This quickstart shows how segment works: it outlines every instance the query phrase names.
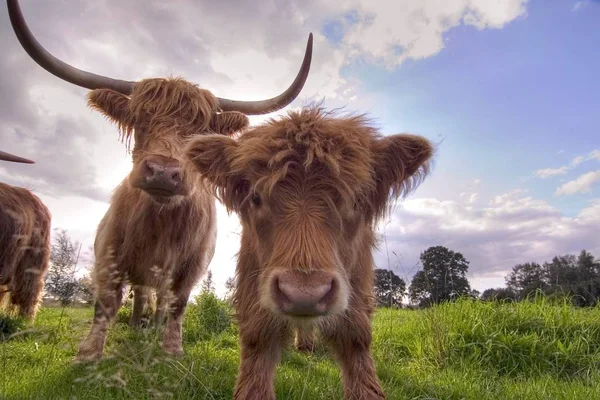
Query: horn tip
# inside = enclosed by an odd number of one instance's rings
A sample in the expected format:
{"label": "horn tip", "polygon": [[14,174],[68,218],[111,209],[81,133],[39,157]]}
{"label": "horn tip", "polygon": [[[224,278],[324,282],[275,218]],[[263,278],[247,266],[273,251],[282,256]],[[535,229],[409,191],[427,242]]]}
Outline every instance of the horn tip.
{"label": "horn tip", "polygon": [[305,58],[304,62],[306,62],[310,63],[310,61],[308,61],[312,58],[313,46],[313,33],[311,32],[310,31],[309,36],[307,43],[305,54]]}
{"label": "horn tip", "polygon": [[36,163],[32,160],[21,157],[8,153],[6,153],[2,151],[0,151],[0,160],[3,161],[13,162],[20,163],[34,164]]}

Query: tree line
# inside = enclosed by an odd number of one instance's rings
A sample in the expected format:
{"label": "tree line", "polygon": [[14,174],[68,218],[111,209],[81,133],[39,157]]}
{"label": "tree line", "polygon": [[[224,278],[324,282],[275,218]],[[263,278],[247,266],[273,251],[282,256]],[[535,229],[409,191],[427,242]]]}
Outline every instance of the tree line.
{"label": "tree line", "polygon": [[540,293],[548,296],[564,298],[568,297],[575,306],[595,306],[600,300],[600,261],[584,249],[578,255],[568,254],[554,257],[551,261],[542,263],[529,262],[515,265],[505,279],[507,287],[491,288],[480,294],[477,290],[472,289],[466,276],[470,262],[460,253],[441,246],[432,246],[420,254],[421,269],[413,276],[410,286],[392,271],[385,269],[376,269],[374,283],[377,306],[401,307],[406,296],[412,305],[419,307],[425,307],[463,297],[469,297],[486,301],[504,300],[509,301],[520,301]]}
{"label": "tree line", "polygon": [[[413,277],[409,285],[390,269],[375,269],[374,289],[377,305],[381,307],[401,307],[407,298],[412,306],[425,307],[463,297],[469,297],[486,301],[502,300],[509,301],[520,301],[541,293],[548,296],[559,297],[569,297],[575,306],[595,306],[600,300],[600,259],[583,249],[578,255],[568,254],[554,257],[551,261],[542,263],[530,262],[515,265],[505,279],[507,286],[487,289],[482,294],[471,288],[467,275],[470,262],[460,253],[443,246],[432,246],[421,253],[419,257],[421,268]],[[57,230],[54,236],[51,250],[50,265],[45,284],[46,295],[58,301],[63,305],[79,302],[90,304],[94,301],[90,276],[76,277],[77,266],[81,247],[79,243],[72,241],[65,230]],[[214,292],[210,270],[203,282],[202,291]],[[231,296],[235,283],[234,278],[230,278],[226,283],[227,297]]]}
{"label": "tree line", "polygon": [[495,299],[522,300],[531,297],[538,293],[542,293],[548,296],[559,297],[570,297],[573,304],[577,306],[595,306],[600,300],[600,260],[586,250],[582,250],[578,255],[568,254],[554,257],[551,261],[540,264],[533,262],[515,265],[510,273],[506,278],[506,287],[489,289],[483,292],[482,298],[486,300]]}

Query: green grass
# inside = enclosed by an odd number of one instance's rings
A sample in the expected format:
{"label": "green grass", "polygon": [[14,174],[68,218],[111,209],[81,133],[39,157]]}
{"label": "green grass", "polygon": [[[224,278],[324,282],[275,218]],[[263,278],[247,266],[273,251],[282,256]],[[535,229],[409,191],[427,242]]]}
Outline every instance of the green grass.
{"label": "green grass", "polygon": [[[419,311],[379,309],[374,320],[374,354],[380,378],[389,399],[600,399],[600,309],[577,309],[565,304],[551,304],[543,300],[512,304],[485,303],[466,300]],[[98,364],[72,365],[72,359],[91,322],[92,310],[88,308],[42,308],[33,327],[18,332],[0,344],[0,399],[144,399],[167,398],[230,399],[236,375],[239,355],[236,326],[230,319],[222,302],[205,299],[189,307],[184,328],[184,358],[174,359],[163,356],[158,346],[160,342],[153,331],[134,332],[127,325],[127,311],[122,311],[110,331],[104,360]],[[311,356],[288,350],[277,370],[276,389],[278,399],[342,399],[342,389],[339,371],[325,348],[321,347]],[[0,326],[21,328],[18,322],[0,318]]]}

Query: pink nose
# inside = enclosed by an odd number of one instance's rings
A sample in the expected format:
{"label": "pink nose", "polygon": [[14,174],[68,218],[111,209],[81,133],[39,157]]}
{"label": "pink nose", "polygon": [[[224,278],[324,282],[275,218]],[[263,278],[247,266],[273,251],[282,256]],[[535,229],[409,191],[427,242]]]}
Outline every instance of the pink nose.
{"label": "pink nose", "polygon": [[182,168],[178,165],[173,165],[169,163],[158,162],[150,159],[145,161],[144,175],[146,187],[145,189],[151,193],[155,192],[159,194],[162,192],[175,194],[182,183]]}
{"label": "pink nose", "polygon": [[331,306],[335,302],[338,289],[338,284],[335,278],[332,274],[324,272],[315,272],[308,274],[300,273],[293,271],[286,271],[272,276],[271,289],[271,294],[275,303],[283,313],[294,316],[318,316],[326,314]]}

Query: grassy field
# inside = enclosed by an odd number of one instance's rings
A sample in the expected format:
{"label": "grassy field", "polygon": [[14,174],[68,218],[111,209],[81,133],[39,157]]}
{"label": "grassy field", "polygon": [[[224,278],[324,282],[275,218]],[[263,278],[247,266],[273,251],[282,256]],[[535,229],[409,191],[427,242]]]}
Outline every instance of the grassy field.
{"label": "grassy field", "polygon": [[[543,301],[514,304],[492,304],[466,300],[421,311],[379,309],[374,320],[374,353],[380,378],[389,399],[600,399],[600,309],[576,309],[564,304],[553,305]],[[92,309],[88,308],[42,308],[34,326],[17,332],[7,339],[7,335],[19,327],[19,321],[0,317],[0,331],[4,331],[4,339],[0,344],[0,399],[144,399],[165,398],[230,399],[237,371],[238,349],[236,328],[223,303],[206,296],[188,308],[184,330],[184,348],[187,355],[180,359],[168,359],[161,354],[156,334],[150,330],[135,332],[126,325],[128,309],[123,309],[109,334],[105,360],[97,364],[73,365],[72,359],[91,322]],[[319,349],[312,355],[303,355],[289,349],[277,371],[276,390],[279,399],[340,399],[342,392],[339,371],[324,347]]]}

